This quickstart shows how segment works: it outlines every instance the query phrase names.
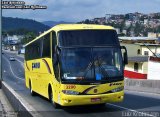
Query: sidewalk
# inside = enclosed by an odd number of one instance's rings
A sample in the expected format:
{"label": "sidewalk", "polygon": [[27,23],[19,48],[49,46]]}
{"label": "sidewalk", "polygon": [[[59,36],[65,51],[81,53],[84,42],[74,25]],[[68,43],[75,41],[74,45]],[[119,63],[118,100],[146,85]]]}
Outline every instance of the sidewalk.
{"label": "sidewalk", "polygon": [[7,98],[1,88],[0,90],[0,117],[17,117],[17,114],[12,107]]}

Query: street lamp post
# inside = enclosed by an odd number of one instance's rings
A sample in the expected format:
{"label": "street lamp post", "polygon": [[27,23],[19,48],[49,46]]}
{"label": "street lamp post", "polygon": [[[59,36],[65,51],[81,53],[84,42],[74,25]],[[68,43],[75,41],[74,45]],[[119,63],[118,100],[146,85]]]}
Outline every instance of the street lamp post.
{"label": "street lamp post", "polygon": [[2,86],[2,58],[1,60],[2,57],[2,53],[1,55],[2,51],[2,42],[1,44],[2,40],[2,11],[1,6],[2,0],[0,2],[1,2],[0,5],[0,90]]}

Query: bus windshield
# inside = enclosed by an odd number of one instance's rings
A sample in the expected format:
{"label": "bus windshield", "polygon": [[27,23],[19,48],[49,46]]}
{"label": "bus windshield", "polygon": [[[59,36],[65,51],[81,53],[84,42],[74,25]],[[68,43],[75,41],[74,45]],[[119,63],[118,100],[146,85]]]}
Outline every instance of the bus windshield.
{"label": "bus windshield", "polygon": [[62,80],[67,81],[71,81],[81,79],[79,80],[96,81],[107,80],[107,81],[113,78],[121,77],[123,73],[122,72],[122,63],[121,53],[119,48],[107,47],[81,47],[79,48],[61,48],[60,58],[61,64],[62,76]]}
{"label": "bus windshield", "polygon": [[119,43],[116,32],[115,30],[74,30],[68,31],[69,30],[65,31],[61,31],[58,33],[59,41],[59,46],[68,46],[66,47],[75,46],[103,46],[108,45],[106,46],[111,45],[119,45]]}

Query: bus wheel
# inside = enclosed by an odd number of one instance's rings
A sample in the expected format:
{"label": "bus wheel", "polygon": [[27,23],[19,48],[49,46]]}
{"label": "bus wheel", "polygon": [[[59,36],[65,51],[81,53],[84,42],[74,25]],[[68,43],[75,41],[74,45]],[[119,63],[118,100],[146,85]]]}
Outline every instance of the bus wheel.
{"label": "bus wheel", "polygon": [[49,99],[52,104],[54,107],[55,108],[57,109],[60,108],[60,105],[55,102],[54,103],[53,93],[51,89],[49,89]]}
{"label": "bus wheel", "polygon": [[98,104],[98,106],[103,107],[107,106],[106,105],[106,103],[100,103],[102,104]]}
{"label": "bus wheel", "polygon": [[29,83],[30,93],[33,97],[35,94],[35,93],[32,89],[31,80]]}

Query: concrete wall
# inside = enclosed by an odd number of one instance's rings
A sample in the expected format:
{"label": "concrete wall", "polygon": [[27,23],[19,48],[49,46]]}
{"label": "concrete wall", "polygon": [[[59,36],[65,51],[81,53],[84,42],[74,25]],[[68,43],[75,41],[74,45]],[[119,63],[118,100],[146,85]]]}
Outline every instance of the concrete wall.
{"label": "concrete wall", "polygon": [[139,80],[135,79],[125,79],[125,90],[138,91],[143,92],[156,93],[160,94],[160,80],[149,80],[137,79]]}

